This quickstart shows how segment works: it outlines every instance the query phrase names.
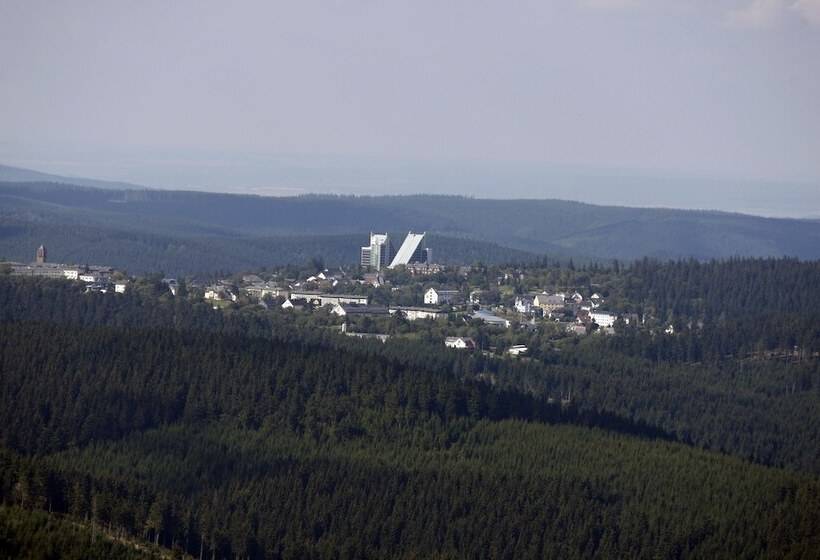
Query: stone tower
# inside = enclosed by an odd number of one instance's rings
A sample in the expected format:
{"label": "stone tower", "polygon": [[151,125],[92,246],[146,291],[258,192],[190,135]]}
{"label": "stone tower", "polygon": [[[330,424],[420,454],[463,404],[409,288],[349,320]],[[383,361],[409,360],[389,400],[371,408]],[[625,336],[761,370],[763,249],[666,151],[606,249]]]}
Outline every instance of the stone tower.
{"label": "stone tower", "polygon": [[47,256],[47,252],[45,246],[41,244],[38,248],[36,252],[36,264],[45,264]]}

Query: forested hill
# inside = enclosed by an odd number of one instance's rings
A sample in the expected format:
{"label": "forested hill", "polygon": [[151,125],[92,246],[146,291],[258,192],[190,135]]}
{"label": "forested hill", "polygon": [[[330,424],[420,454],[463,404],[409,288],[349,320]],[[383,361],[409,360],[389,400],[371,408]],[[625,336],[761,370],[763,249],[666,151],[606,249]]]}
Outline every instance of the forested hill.
{"label": "forested hill", "polygon": [[[446,261],[470,258],[493,262],[506,255],[506,261],[526,260],[527,254],[629,260],[640,256],[714,258],[733,256],[794,256],[806,259],[820,258],[820,221],[775,219],[716,212],[608,207],[554,200],[490,200],[448,196],[362,197],[305,196],[279,198],[178,191],[100,190],[53,183],[0,183],[0,214],[4,223],[0,236],[0,250],[8,257],[21,258],[30,254],[38,236],[63,239],[90,253],[105,245],[101,238],[116,238],[126,251],[142,254],[138,262],[170,262],[188,249],[196,253],[210,244],[215,259],[231,254],[223,263],[233,266],[238,261],[259,262],[259,252],[289,242],[281,237],[355,235],[358,240],[348,252],[334,251],[332,260],[355,262],[355,253],[370,231],[387,231],[399,236],[409,230],[426,231],[443,238],[462,240],[460,246],[437,251],[433,243],[435,257]],[[292,242],[300,256],[298,239]],[[520,250],[504,253],[505,248]]]}
{"label": "forested hill", "polygon": [[104,189],[144,189],[145,187],[131,183],[70,176],[57,175],[33,170],[0,164],[0,182],[35,183],[57,183]]}
{"label": "forested hill", "polygon": [[[205,304],[170,297],[144,282],[130,294],[84,294],[70,282],[5,278],[0,287],[0,498],[27,510],[52,511],[113,534],[123,534],[198,557],[225,558],[665,558],[812,557],[820,543],[820,486],[815,476],[761,465],[673,441],[674,436],[605,411],[550,401],[544,393],[523,390],[522,379],[574,375],[569,366],[553,370],[533,362],[513,362],[441,349],[424,342],[369,343],[346,339],[323,327],[322,317],[255,309],[218,311]],[[724,421],[749,399],[717,377],[709,388],[719,402],[736,401],[731,411],[712,410],[712,432],[738,429]],[[608,373],[587,380],[609,394],[625,386]],[[0,515],[0,528],[15,542],[28,542],[22,528]],[[666,369],[658,381],[669,386],[678,373]],[[787,421],[817,424],[813,415]],[[595,353],[583,351],[576,357],[584,362]],[[755,384],[756,372],[742,383]]]}
{"label": "forested hill", "polygon": [[[368,242],[369,222],[361,216],[356,217],[358,225],[337,226],[332,223],[316,224],[311,216],[302,227],[286,227],[290,209],[258,213],[256,206],[272,199],[193,193],[165,193],[157,200],[147,191],[115,192],[56,184],[42,184],[11,187],[0,183],[0,260],[31,261],[35,248],[44,243],[48,248],[50,258],[53,262],[104,264],[139,274],[160,271],[177,276],[200,275],[247,270],[286,264],[304,264],[318,258],[328,266],[359,263],[359,247]],[[534,261],[539,255],[485,241],[430,232],[426,243],[434,249],[434,259],[441,264],[519,262]],[[397,246],[406,231],[393,230]],[[244,219],[236,213],[250,212]],[[249,202],[251,206],[236,209]],[[147,201],[135,203],[145,197]]]}

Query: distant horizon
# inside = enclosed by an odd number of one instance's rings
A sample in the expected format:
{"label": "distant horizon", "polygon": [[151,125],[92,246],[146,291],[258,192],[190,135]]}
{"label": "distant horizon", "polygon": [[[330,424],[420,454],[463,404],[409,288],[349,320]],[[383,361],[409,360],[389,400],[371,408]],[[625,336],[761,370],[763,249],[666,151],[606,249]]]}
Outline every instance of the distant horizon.
{"label": "distant horizon", "polygon": [[[754,180],[694,173],[574,165],[473,161],[415,161],[375,158],[280,156],[276,158],[256,158],[252,164],[242,160],[205,167],[195,160],[170,166],[151,162],[143,167],[109,165],[109,173],[95,172],[93,163],[61,162],[34,167],[25,160],[0,161],[6,167],[83,181],[129,184],[136,188],[283,197],[308,195],[381,196],[445,195],[490,200],[559,200],[602,206],[728,212],[762,217],[820,220],[820,183],[801,181]],[[500,194],[497,187],[502,183],[513,183]],[[233,176],[244,177],[244,185],[234,180]],[[198,184],[197,177],[207,179]],[[681,195],[692,201],[688,205]]]}
{"label": "distant horizon", "polygon": [[0,4],[0,161],[48,172],[132,182],[154,187],[280,195],[305,193],[392,194],[430,192],[498,198],[552,198],[610,205],[729,211],[776,217],[820,218],[820,58],[812,54],[820,52],[820,0],[720,0],[716,2],[657,2],[646,0],[560,0],[509,5],[454,2],[344,3],[190,2],[122,4],[85,1],[60,3],[33,0]]}

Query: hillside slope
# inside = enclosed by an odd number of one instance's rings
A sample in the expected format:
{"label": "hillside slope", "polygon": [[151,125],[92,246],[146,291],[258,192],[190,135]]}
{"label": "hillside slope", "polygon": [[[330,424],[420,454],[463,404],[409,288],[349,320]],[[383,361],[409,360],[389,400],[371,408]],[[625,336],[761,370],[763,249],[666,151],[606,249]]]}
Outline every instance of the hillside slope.
{"label": "hillside slope", "polygon": [[[480,382],[465,366],[476,361],[458,352],[418,352],[419,346],[371,345],[320,329],[300,329],[273,314],[223,314],[204,304],[170,300],[137,292],[124,296],[76,293],[77,287],[63,282],[13,281],[16,306],[0,306],[0,444],[0,498],[34,509],[52,509],[129,536],[201,557],[307,558],[813,558],[818,547],[820,490],[815,476],[753,464],[728,455],[621,430],[583,425],[573,410],[512,387]],[[530,366],[505,365],[508,375]]]}
{"label": "hillside slope", "polygon": [[425,231],[448,238],[468,239],[496,245],[473,246],[468,255],[435,253],[437,260],[521,260],[527,255],[513,252],[505,255],[498,245],[534,254],[548,254],[552,256],[631,259],[647,256],[666,258],[692,257],[704,259],[737,256],[793,256],[805,259],[820,258],[820,222],[808,220],[774,219],[716,212],[598,206],[557,200],[489,200],[447,196],[365,197],[308,196],[279,198],[180,191],[105,190],[50,183],[0,183],[0,215],[7,227],[0,244],[7,256],[29,255],[32,243],[16,239],[8,227],[27,228],[31,238],[47,237],[48,228],[58,227],[67,243],[72,243],[70,228],[93,228],[108,237],[117,237],[111,231],[169,238],[173,241],[147,244],[161,246],[177,245],[180,239],[205,238],[215,252],[230,239],[267,239],[285,236],[355,236],[350,250],[338,256],[339,262],[355,262],[357,247],[366,240],[368,231],[388,231],[399,236],[408,230]]}
{"label": "hillside slope", "polygon": [[5,165],[0,164],[0,182],[48,182],[59,183],[106,189],[141,189],[145,187],[131,183],[60,175],[41,172],[29,169]]}

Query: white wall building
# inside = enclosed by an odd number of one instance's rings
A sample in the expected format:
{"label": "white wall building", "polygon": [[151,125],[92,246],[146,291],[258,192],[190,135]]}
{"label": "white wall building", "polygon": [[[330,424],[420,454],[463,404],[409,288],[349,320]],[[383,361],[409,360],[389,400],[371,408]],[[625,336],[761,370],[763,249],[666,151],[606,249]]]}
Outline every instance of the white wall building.
{"label": "white wall building", "polygon": [[219,301],[230,300],[236,302],[238,298],[236,294],[231,291],[221,287],[210,287],[205,290],[204,298],[207,300]]}
{"label": "white wall building", "polygon": [[398,306],[396,307],[391,307],[388,311],[392,314],[397,313],[401,313],[407,320],[411,321],[427,319],[431,319],[435,320],[448,314],[444,311],[439,309],[433,309],[421,307],[405,306]]}
{"label": "white wall building", "polygon": [[272,297],[283,297],[287,298],[289,294],[288,290],[272,284],[266,283],[257,283],[245,287],[244,290],[250,297],[261,299],[268,295]]}
{"label": "white wall building", "polygon": [[304,300],[314,305],[322,307],[326,305],[346,304],[368,305],[368,298],[364,295],[342,294],[328,294],[319,292],[301,291],[303,292],[292,291],[290,295],[290,300]]}
{"label": "white wall building", "polygon": [[424,303],[427,305],[442,305],[448,303],[454,303],[458,301],[460,297],[458,290],[451,290],[437,289],[431,287],[425,292],[424,299]]}
{"label": "white wall building", "polygon": [[411,263],[422,263],[429,262],[429,255],[432,253],[422,246],[426,233],[413,233],[411,230],[408,234],[390,264],[389,268],[394,268],[400,265],[407,265]]}
{"label": "white wall building", "polygon": [[605,312],[591,311],[589,314],[591,320],[595,322],[598,326],[603,328],[612,327],[615,323],[617,319],[617,316]]}
{"label": "white wall building", "polygon": [[526,296],[520,296],[516,298],[514,306],[516,310],[520,313],[524,314],[528,314],[532,312],[533,306],[533,298]]}
{"label": "white wall building", "polygon": [[375,234],[370,232],[370,242],[368,246],[361,247],[360,254],[360,264],[363,268],[367,268],[378,271],[387,266],[391,263],[392,255],[392,246],[388,234]]}
{"label": "white wall building", "polygon": [[444,342],[446,346],[450,348],[461,349],[475,349],[475,343],[473,339],[468,337],[446,337]]}

